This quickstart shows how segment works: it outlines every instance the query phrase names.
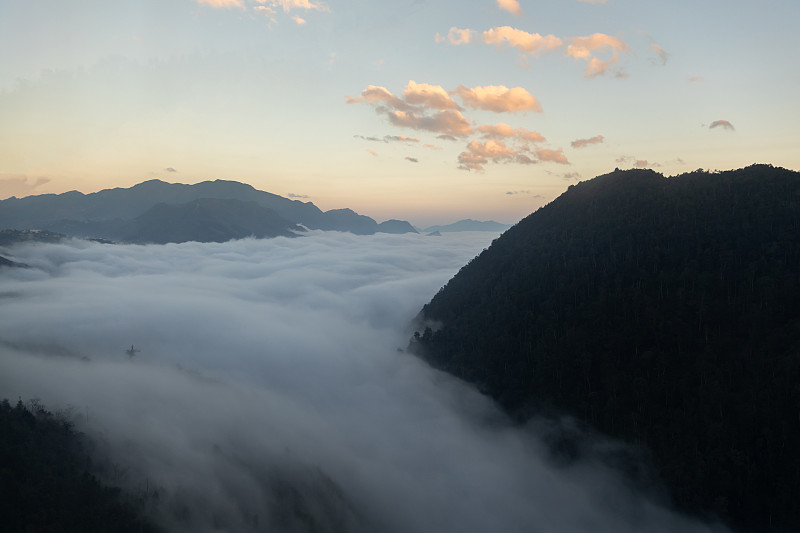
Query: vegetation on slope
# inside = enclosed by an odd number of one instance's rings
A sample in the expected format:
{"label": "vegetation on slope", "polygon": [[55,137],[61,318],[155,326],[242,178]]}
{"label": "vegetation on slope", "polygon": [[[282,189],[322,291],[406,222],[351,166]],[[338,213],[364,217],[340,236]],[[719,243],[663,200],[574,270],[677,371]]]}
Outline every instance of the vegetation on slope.
{"label": "vegetation on slope", "polygon": [[475,383],[521,421],[536,412],[565,411],[607,434],[647,447],[678,508],[695,512],[715,512],[737,528],[760,530],[800,529],[800,395],[800,173],[761,165],[722,173],[695,172],[667,179],[650,170],[619,171],[573,186],[559,198],[518,223],[464,268],[423,308],[420,318],[436,326],[417,333],[410,347],[435,366]]}
{"label": "vegetation on slope", "polygon": [[127,499],[118,488],[103,486],[90,472],[90,461],[81,439],[67,419],[54,415],[34,402],[29,409],[20,401],[14,406],[4,399],[0,404],[0,518],[0,529],[9,533],[64,532],[131,532],[142,533],[159,531],[141,516],[133,502]]}

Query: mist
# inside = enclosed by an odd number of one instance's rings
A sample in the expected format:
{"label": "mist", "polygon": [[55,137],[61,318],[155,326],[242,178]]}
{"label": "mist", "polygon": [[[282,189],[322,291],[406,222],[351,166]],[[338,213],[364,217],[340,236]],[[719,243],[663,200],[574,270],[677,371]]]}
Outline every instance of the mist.
{"label": "mist", "polygon": [[[248,239],[218,244],[189,243],[157,246],[111,245],[77,241],[44,245],[20,245],[2,254],[32,268],[0,270],[0,397],[38,399],[50,410],[69,409],[79,429],[91,437],[108,466],[101,475],[130,491],[158,495],[150,499],[149,512],[168,529],[178,531],[382,531],[391,532],[642,531],[722,531],[723,527],[684,518],[649,496],[637,494],[619,473],[592,457],[567,465],[554,464],[542,439],[542,423],[514,426],[491,402],[470,387],[405,353],[412,319],[440,287],[497,235],[484,233],[459,233],[437,238],[409,235],[358,236],[331,232],[312,232],[303,238]],[[132,344],[138,352],[125,354]]]}

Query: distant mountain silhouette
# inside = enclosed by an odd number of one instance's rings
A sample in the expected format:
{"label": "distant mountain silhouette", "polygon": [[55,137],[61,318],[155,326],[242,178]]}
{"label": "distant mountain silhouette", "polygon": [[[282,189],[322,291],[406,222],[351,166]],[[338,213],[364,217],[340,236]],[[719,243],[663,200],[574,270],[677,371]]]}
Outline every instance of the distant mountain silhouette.
{"label": "distant mountain silhouette", "polygon": [[179,205],[159,203],[131,221],[124,236],[121,240],[134,243],[179,243],[188,241],[207,242],[221,242],[248,237],[262,238],[294,235],[293,231],[305,231],[299,226],[293,225],[276,214],[273,210],[265,208],[253,202],[244,202],[237,200],[200,199]]}
{"label": "distant mountain silhouette", "polygon": [[499,223],[494,221],[478,221],[470,219],[464,219],[454,223],[443,225],[437,225],[428,227],[421,230],[423,233],[442,232],[482,231],[491,231],[498,232],[507,230],[511,225]]}
{"label": "distant mountain silhouette", "polygon": [[384,233],[400,234],[409,233],[418,233],[410,223],[402,220],[391,219],[378,224],[378,231]]}
{"label": "distant mountain silhouette", "polygon": [[800,531],[800,296],[800,173],[763,165],[721,173],[695,172],[667,179],[651,170],[617,171],[576,185],[504,233],[459,272],[422,310],[419,319],[430,325],[417,331],[409,348],[432,364],[475,384],[521,422],[536,413],[565,412],[607,434],[648,448],[657,471],[680,509],[699,513],[714,512],[736,528],[755,531]]}
{"label": "distant mountain silhouette", "polygon": [[264,208],[269,209],[288,223],[287,229],[299,224],[311,229],[347,231],[359,234],[370,234],[383,231],[378,223],[370,217],[358,214],[349,209],[340,209],[323,212],[312,203],[293,200],[256,189],[249,185],[233,181],[216,180],[190,185],[149,180],[129,188],[117,188],[86,194],[73,191],[57,195],[50,194],[0,200],[0,228],[23,229],[30,228],[45,229],[79,237],[96,237],[116,240],[132,231],[130,222],[158,204],[179,205],[203,199],[232,200],[255,203]]}

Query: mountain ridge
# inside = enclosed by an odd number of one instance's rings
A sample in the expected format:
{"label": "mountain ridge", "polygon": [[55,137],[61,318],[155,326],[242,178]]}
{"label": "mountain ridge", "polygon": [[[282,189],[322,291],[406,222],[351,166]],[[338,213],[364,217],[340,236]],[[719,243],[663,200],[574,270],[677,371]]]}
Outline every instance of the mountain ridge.
{"label": "mountain ridge", "polygon": [[85,194],[75,191],[58,194],[33,195],[22,198],[13,197],[0,201],[0,228],[19,229],[37,228],[66,234],[70,236],[109,238],[109,234],[102,234],[103,229],[110,229],[115,235],[126,232],[126,223],[140,216],[158,203],[178,205],[204,199],[235,200],[243,202],[252,202],[272,211],[291,225],[299,224],[309,229],[348,231],[359,234],[372,234],[378,232],[401,232],[414,231],[410,224],[406,227],[391,224],[382,226],[370,217],[356,213],[347,208],[322,211],[311,202],[291,199],[256,189],[248,184],[227,180],[206,181],[191,185],[151,179],[127,188],[118,187]]}
{"label": "mountain ridge", "polygon": [[507,224],[503,224],[492,220],[486,221],[481,221],[470,219],[463,219],[450,224],[430,226],[420,230],[422,233],[445,232],[482,231],[493,231],[500,232],[508,229],[513,225]]}

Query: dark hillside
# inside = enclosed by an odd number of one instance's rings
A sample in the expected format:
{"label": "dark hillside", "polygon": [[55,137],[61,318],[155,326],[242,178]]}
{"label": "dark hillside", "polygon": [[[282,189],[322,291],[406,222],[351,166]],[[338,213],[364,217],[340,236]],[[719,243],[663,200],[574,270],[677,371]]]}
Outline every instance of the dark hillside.
{"label": "dark hillside", "polygon": [[566,411],[609,435],[648,447],[657,469],[680,509],[696,512],[715,512],[734,526],[747,530],[800,530],[800,412],[800,173],[760,165],[722,173],[695,172],[667,179],[650,170],[617,171],[571,187],[563,195],[518,223],[466,266],[423,308],[420,318],[442,326],[434,332],[429,328],[412,338],[412,348],[432,364],[474,383],[521,421],[537,412]]}
{"label": "dark hillside", "polygon": [[141,533],[161,531],[143,516],[141,502],[125,495],[117,488],[102,485],[90,471],[91,462],[81,437],[66,418],[55,416],[36,403],[29,408],[19,402],[13,407],[6,399],[0,402],[0,514],[2,531],[12,533],[21,532],[122,532]]}

